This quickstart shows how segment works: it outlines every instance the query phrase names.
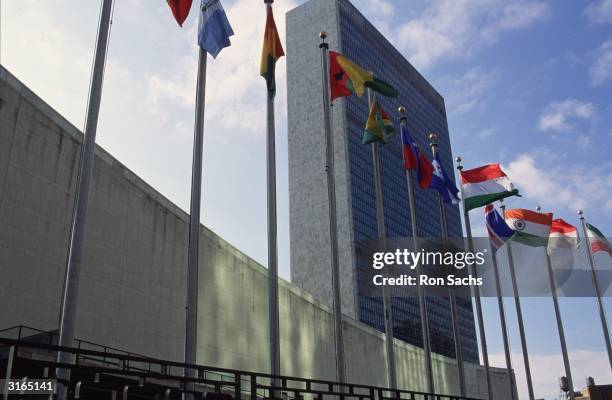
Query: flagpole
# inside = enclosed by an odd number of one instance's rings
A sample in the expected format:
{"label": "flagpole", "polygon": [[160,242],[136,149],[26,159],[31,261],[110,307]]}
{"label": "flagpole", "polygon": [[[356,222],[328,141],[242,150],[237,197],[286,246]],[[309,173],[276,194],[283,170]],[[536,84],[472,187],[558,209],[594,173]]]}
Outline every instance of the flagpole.
{"label": "flagpole", "polygon": [[[567,348],[563,325],[556,290],[556,286],[550,255],[546,247],[544,249],[547,265],[547,269],[549,277],[549,281],[551,290],[551,295],[553,302],[559,336],[562,352],[564,366],[569,388],[570,388],[569,395],[570,400],[575,400],[574,388],[573,383]],[[537,211],[541,212],[541,207],[537,205]]]}
{"label": "flagpole", "polygon": [[[188,245],[187,292],[185,347],[184,361],[188,364],[196,364],[197,344],[197,321],[198,285],[200,233],[201,197],[202,183],[202,166],[205,100],[207,56],[207,52],[200,47],[199,50],[196,95],[193,154],[190,208],[189,240]],[[196,377],[196,370],[186,368],[184,372],[185,376],[192,378]],[[193,390],[193,383],[186,382],[186,390]],[[186,399],[194,398],[190,393],[186,393]]]}
{"label": "flagpole", "polygon": [[[417,278],[417,287],[419,302],[424,353],[424,359],[425,369],[427,376],[428,391],[433,394],[434,388],[433,368],[431,356],[430,334],[429,329],[427,306],[424,288],[420,284]],[[411,226],[414,252],[418,251],[418,232],[414,188],[414,183],[412,177],[412,170],[407,170],[406,175],[408,190],[409,205],[411,218]],[[406,109],[402,106],[398,110],[400,114],[400,124],[405,127],[407,124],[407,118],[404,114]]]}
{"label": "flagpole", "polygon": [[[508,258],[514,297],[520,337],[523,356],[526,378],[529,397],[530,400],[534,400],[535,399],[531,374],[530,365],[525,332],[522,313],[522,309],[520,299],[514,264],[511,239],[507,243]],[[505,206],[502,198],[500,201],[504,220],[505,218]]]}
{"label": "flagpole", "polygon": [[[266,155],[267,167],[267,213],[268,235],[268,287],[269,309],[269,337],[270,367],[271,375],[280,375],[280,346],[279,341],[280,337],[279,316],[278,289],[278,256],[277,233],[276,177],[275,142],[275,121],[274,96],[267,91],[267,151]],[[274,0],[264,0],[266,8],[270,8]]]}
{"label": "flagpole", "polygon": [[601,299],[601,294],[594,266],[594,259],[591,248],[590,239],[588,235],[583,211],[579,210],[578,214],[581,222],[587,246],[587,253],[592,275],[592,280],[596,295],[596,299],[598,307],[604,336],[609,360],[611,370],[612,368],[612,349],[605,311],[603,303]]}
{"label": "flagpole", "polygon": [[[74,209],[72,219],[72,230],[60,313],[58,346],[73,347],[75,329],[80,275],[83,259],[83,252],[85,240],[87,213],[89,202],[90,187],[93,173],[95,154],[95,144],[100,106],[105,64],[113,5],[113,0],[103,0],[98,31],[85,126],[84,137],[82,146]],[[72,355],[64,352],[58,352],[57,361],[61,363],[72,363]],[[57,369],[57,375],[59,379],[70,380],[70,371],[66,369]],[[66,399],[68,392],[68,388],[60,385],[58,389],[58,399]]]}
{"label": "flagpole", "polygon": [[[383,306],[386,341],[386,347],[389,385],[391,389],[397,389],[397,380],[395,360],[394,338],[393,315],[391,298],[387,286],[383,285]],[[381,175],[379,147],[378,140],[372,143],[372,148],[375,188],[376,204],[376,213],[379,247],[380,251],[384,252],[387,250],[386,235],[386,231],[384,217],[384,210]],[[369,108],[371,108],[372,100],[371,89],[367,89]]]}
{"label": "flagpole", "polygon": [[327,183],[329,206],[330,234],[331,264],[332,278],[333,300],[334,333],[335,341],[336,374],[338,382],[344,383],[346,379],[341,305],[340,288],[339,259],[338,251],[337,234],[336,200],[335,183],[334,154],[334,144],[331,126],[330,109],[330,94],[328,56],[329,45],[325,41],[327,34],[326,32],[320,32],[320,38],[322,42],[319,46],[321,50],[323,89],[324,123],[324,127],[326,144],[326,163],[325,170],[327,177]]}
{"label": "flagpole", "polygon": [[497,294],[498,306],[501,324],[505,358],[507,372],[511,389],[511,399],[516,400],[517,395],[514,390],[515,382],[513,378],[513,374],[509,340],[507,328],[507,323],[503,298],[498,264],[497,259],[496,252],[490,245],[492,256],[492,260]]}
{"label": "flagpole", "polygon": [[[464,364],[461,340],[458,317],[458,312],[455,293],[454,290],[449,287],[448,291],[449,295],[449,302],[451,310],[451,314],[453,329],[453,335],[457,364],[460,392],[461,396],[466,396]],[[438,205],[440,214],[440,224],[444,240],[448,242],[449,236],[444,203],[439,191],[437,194]],[[437,141],[437,136],[434,132],[429,135],[431,149],[433,157],[435,158],[437,151],[438,144]]]}
{"label": "flagpole", "polygon": [[[484,325],[484,321],[479,287],[477,285],[473,285],[472,287],[474,294],[479,331],[481,351],[482,352],[487,386],[488,400],[493,400],[493,392],[491,379],[487,345]],[[464,220],[469,251],[474,252],[474,246],[469,215],[469,213],[465,206],[465,201],[463,201],[463,208]],[[460,174],[464,167],[460,164],[462,160],[460,156],[456,157],[457,165],[457,169]],[[468,267],[470,275],[477,276],[474,265],[470,264]],[[461,197],[464,198],[463,193],[463,188],[461,185]]]}

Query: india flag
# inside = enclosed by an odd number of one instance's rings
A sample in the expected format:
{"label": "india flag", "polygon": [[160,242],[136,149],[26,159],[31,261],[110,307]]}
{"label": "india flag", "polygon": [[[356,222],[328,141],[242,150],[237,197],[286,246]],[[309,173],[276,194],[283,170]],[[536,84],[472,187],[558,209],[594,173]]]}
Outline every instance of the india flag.
{"label": "india flag", "polygon": [[524,209],[513,209],[505,211],[505,220],[508,226],[515,231],[512,240],[534,247],[547,245],[552,226],[552,213],[541,213]]}
{"label": "india flag", "polygon": [[482,207],[495,201],[514,195],[519,195],[517,189],[515,189],[505,173],[501,169],[499,164],[488,164],[477,168],[461,171],[460,176],[461,176],[462,192],[466,210]]}
{"label": "india flag", "polygon": [[592,253],[601,252],[607,252],[612,258],[612,245],[602,233],[601,231],[591,224],[587,223],[586,225],[587,229],[587,233],[590,244]]}
{"label": "india flag", "polygon": [[577,228],[562,219],[554,219],[552,222],[549,238],[548,249],[559,248],[574,248],[578,247],[579,239]]}

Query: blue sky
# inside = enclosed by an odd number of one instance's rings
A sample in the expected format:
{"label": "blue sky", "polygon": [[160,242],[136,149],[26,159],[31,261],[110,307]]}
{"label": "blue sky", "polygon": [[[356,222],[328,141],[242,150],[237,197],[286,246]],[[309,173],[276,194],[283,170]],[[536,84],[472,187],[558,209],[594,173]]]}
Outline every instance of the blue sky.
{"label": "blue sky", "polygon": [[[463,156],[467,168],[488,162],[500,162],[525,197],[507,202],[512,207],[533,208],[537,204],[577,225],[576,210],[580,207],[601,230],[612,236],[612,71],[612,1],[492,0],[355,0],[356,4],[445,97],[454,152]],[[196,62],[196,13],[191,14],[183,29],[176,27],[164,0],[117,0],[115,7],[97,142],[181,208],[188,211]],[[235,31],[234,44],[209,65],[205,131],[203,223],[261,263],[266,264],[265,147],[265,82],[257,75],[264,18],[263,2],[250,0],[226,0],[224,4]],[[82,128],[100,2],[24,0],[2,2],[1,63],[77,126]],[[612,383],[593,299],[562,299],[561,306],[565,320],[577,388],[582,386],[587,375]],[[556,378],[563,373],[551,304],[549,300],[525,299],[524,309],[537,397],[557,397]],[[277,127],[280,271],[289,280],[285,62],[278,63]],[[494,365],[504,365],[496,304],[487,300],[485,306],[489,345]],[[517,379],[523,380],[513,306],[507,301]],[[303,1],[276,0],[275,7],[277,23],[284,39],[284,13]],[[473,216],[474,232],[483,233],[483,223]]]}

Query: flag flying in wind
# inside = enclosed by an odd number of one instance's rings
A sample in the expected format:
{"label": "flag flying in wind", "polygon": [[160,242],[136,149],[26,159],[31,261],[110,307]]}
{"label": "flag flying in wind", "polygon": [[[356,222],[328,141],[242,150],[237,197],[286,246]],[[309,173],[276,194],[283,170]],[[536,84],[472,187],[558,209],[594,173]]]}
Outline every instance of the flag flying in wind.
{"label": "flag flying in wind", "polygon": [[506,175],[501,169],[499,164],[490,164],[468,170],[464,170],[460,172],[464,201],[466,210],[482,207],[495,201],[514,195],[519,196],[518,190],[514,188],[512,184]]}
{"label": "flag flying in wind", "polygon": [[400,129],[402,143],[403,161],[403,166],[405,171],[419,168],[418,167],[419,160],[418,157],[417,144],[408,131],[407,127],[401,124]]}
{"label": "flag flying in wind", "polygon": [[403,165],[405,171],[412,170],[416,170],[418,184],[421,189],[426,189],[431,186],[434,172],[434,168],[426,156],[418,147],[417,143],[409,133],[407,128],[404,126],[400,127],[403,152]]}
{"label": "flag flying in wind", "polygon": [[603,234],[601,231],[591,224],[587,223],[586,225],[587,229],[587,234],[589,238],[592,253],[601,252],[606,252],[612,258],[612,245]]}
{"label": "flag flying in wind", "polygon": [[577,228],[568,223],[562,219],[553,219],[549,238],[549,242],[548,246],[549,250],[556,248],[577,248],[579,243],[579,238]]}
{"label": "flag flying in wind", "polygon": [[535,247],[547,246],[548,240],[552,226],[552,213],[541,213],[524,209],[512,209],[505,212],[505,220],[509,227],[514,230],[513,240],[523,244]]}
{"label": "flag flying in wind", "polygon": [[443,168],[440,161],[439,154],[436,153],[432,162],[433,172],[430,188],[437,190],[445,203],[450,203],[457,204],[460,200],[458,196],[459,191],[452,180],[447,174]]}
{"label": "flag flying in wind", "polygon": [[378,141],[387,142],[388,136],[394,134],[394,128],[389,116],[378,102],[375,96],[373,96],[369,117],[366,124],[362,139],[362,144],[369,144]]}
{"label": "flag flying in wind", "polygon": [[198,34],[198,43],[201,48],[216,58],[219,53],[223,48],[231,46],[230,38],[234,33],[223,8],[219,0],[203,0],[201,4],[201,10]]}
{"label": "flag flying in wind", "polygon": [[331,101],[339,97],[349,96],[355,94],[360,97],[365,93],[365,88],[367,87],[388,97],[397,97],[398,93],[392,86],[374,76],[372,72],[367,71],[342,55],[333,51],[329,51],[330,61],[330,75]]}
{"label": "flag flying in wind", "polygon": [[166,0],[177,22],[181,28],[190,11],[192,3],[192,0]]}
{"label": "flag flying in wind", "polygon": [[276,92],[275,73],[275,65],[277,60],[281,57],[285,55],[274,19],[271,5],[267,4],[267,13],[264,37],[260,68],[260,75],[266,79],[268,92],[270,99],[274,97]]}
{"label": "flag flying in wind", "polygon": [[500,214],[497,212],[492,204],[489,204],[484,208],[485,212],[485,219],[491,245],[494,251],[497,251],[505,242],[511,238],[514,232],[506,223]]}
{"label": "flag flying in wind", "polygon": [[419,160],[418,164],[417,173],[417,177],[420,189],[426,189],[430,187],[433,179],[433,175],[434,169],[431,163],[425,154],[419,149],[418,150]]}

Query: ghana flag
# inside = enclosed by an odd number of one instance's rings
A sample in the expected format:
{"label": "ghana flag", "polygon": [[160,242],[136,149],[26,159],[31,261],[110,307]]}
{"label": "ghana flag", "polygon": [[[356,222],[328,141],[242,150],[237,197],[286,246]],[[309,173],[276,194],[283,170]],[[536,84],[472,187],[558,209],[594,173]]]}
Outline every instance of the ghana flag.
{"label": "ghana flag", "polygon": [[387,142],[388,135],[394,134],[394,128],[389,116],[378,102],[375,96],[373,96],[369,117],[367,121],[362,139],[362,144],[369,144],[378,141]]}
{"label": "ghana flag", "polygon": [[275,77],[275,65],[277,60],[284,55],[284,51],[280,39],[275,23],[272,10],[271,4],[267,3],[267,14],[262,52],[260,70],[260,75],[266,79],[268,92],[270,98],[274,98],[276,90]]}
{"label": "ghana flag", "polygon": [[373,73],[366,70],[337,52],[330,51],[330,73],[331,101],[339,97],[349,96],[355,94],[360,97],[364,94],[366,86],[367,87],[388,97],[397,97],[398,93],[391,85],[375,77]]}

